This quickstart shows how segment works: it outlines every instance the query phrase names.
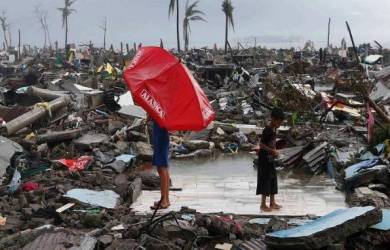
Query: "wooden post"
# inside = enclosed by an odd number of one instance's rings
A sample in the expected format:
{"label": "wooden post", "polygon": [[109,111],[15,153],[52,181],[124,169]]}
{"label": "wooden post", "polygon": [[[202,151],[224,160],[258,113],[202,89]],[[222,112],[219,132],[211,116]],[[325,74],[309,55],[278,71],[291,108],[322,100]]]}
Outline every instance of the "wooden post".
{"label": "wooden post", "polygon": [[367,95],[366,94],[365,99],[373,109],[377,112],[378,116],[382,118],[385,122],[386,123],[390,123],[390,117],[388,116],[387,115],[373,100]]}
{"label": "wooden post", "polygon": [[120,51],[122,57],[123,55],[123,42],[121,42],[120,45]]}
{"label": "wooden post", "polygon": [[128,56],[130,52],[129,48],[129,44],[127,43],[126,43],[126,51]]}
{"label": "wooden post", "polygon": [[350,37],[351,41],[353,46],[354,54],[356,61],[357,65],[359,65],[360,61],[358,54],[357,48],[356,48],[353,36],[349,25],[347,21],[346,20],[346,24]]}

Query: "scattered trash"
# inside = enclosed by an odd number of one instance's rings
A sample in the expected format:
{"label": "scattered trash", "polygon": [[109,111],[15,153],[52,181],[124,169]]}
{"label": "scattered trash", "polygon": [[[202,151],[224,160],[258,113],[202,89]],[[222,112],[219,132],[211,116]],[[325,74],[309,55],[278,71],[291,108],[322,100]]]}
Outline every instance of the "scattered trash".
{"label": "scattered trash", "polygon": [[115,226],[110,229],[113,231],[117,231],[126,229],[123,224],[121,224],[116,226]]}
{"label": "scattered trash", "polygon": [[39,188],[39,184],[38,183],[30,182],[25,182],[27,183],[23,183],[22,186],[23,191],[27,191],[26,192],[37,190]]}
{"label": "scattered trash", "polygon": [[231,250],[233,246],[234,245],[227,243],[223,243],[225,244],[217,244],[215,245],[215,249],[226,250]]}
{"label": "scattered trash", "polygon": [[114,192],[110,190],[101,191],[97,191],[85,189],[72,189],[67,192],[64,196],[68,198],[74,199],[92,206],[97,206],[110,209],[113,209],[118,205],[120,196]]}
{"label": "scattered trash", "polygon": [[75,205],[75,203],[67,203],[67,204],[61,207],[56,210],[57,213],[61,213],[67,210]]}
{"label": "scattered trash", "polygon": [[15,170],[13,176],[9,185],[8,186],[8,192],[11,193],[15,193],[19,188],[21,184],[21,176],[20,172],[16,169]]}
{"label": "scattered trash", "polygon": [[6,220],[8,220],[4,217],[0,216],[0,226],[5,226],[6,224]]}

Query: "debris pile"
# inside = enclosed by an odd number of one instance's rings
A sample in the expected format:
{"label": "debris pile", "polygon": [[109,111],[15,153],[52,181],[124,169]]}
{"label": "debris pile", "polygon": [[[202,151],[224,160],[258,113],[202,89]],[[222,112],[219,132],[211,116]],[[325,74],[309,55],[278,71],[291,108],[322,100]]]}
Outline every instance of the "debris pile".
{"label": "debris pile", "polygon": [[390,93],[390,68],[381,64],[375,50],[357,66],[353,52],[342,48],[329,48],[325,56],[323,51],[255,48],[234,50],[230,55],[224,55],[218,50],[195,50],[179,55],[191,70],[210,100],[217,114],[217,120],[203,131],[195,132],[176,131],[171,133],[170,157],[183,160],[207,157],[220,153],[235,154],[242,152],[252,153],[267,122],[269,111],[276,106],[284,109],[289,117],[278,132],[277,146],[280,151],[278,161],[282,172],[302,169],[312,174],[326,173],[335,179],[337,188],[346,192],[347,201],[353,208],[334,212],[321,218],[275,218],[264,223],[265,218],[250,218],[231,215],[205,215],[188,209],[160,216],[138,215],[130,207],[144,190],[157,190],[160,184],[158,176],[143,169],[144,163],[152,160],[151,131],[144,110],[135,104],[122,79],[122,71],[135,55],[136,49],[120,52],[99,50],[91,45],[73,52],[67,59],[62,51],[25,51],[26,56],[11,64],[3,64],[0,68],[0,249],[37,249],[44,243],[54,248],[111,249],[134,249],[141,247],[148,249],[189,249],[198,247],[266,249],[266,245],[277,247],[319,248],[335,244],[364,249],[372,240],[378,248],[389,243],[388,212],[390,205]]}

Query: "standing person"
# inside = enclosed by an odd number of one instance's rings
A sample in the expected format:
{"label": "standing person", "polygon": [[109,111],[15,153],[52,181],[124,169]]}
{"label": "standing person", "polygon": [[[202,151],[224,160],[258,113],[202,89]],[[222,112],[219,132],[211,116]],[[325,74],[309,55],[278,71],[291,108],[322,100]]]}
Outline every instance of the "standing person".
{"label": "standing person", "polygon": [[169,193],[170,183],[169,164],[168,160],[169,154],[169,133],[166,129],[159,126],[157,122],[153,121],[153,131],[152,135],[153,149],[153,158],[152,165],[156,167],[160,178],[160,185],[161,197],[160,201],[154,203],[151,209],[166,209],[170,206]]}
{"label": "standing person", "polygon": [[[282,110],[278,108],[274,108],[271,113],[271,122],[267,125],[263,131],[260,142],[260,149],[258,155],[259,161],[257,183],[257,188],[256,195],[262,195],[260,210],[265,212],[269,212],[273,209],[279,209],[282,207],[275,202],[275,196],[278,192],[278,188],[276,171],[275,166],[275,157],[277,157],[278,153],[276,149],[276,129],[279,128],[284,119],[284,114]],[[267,196],[270,196],[270,205],[267,207],[266,200]]]}

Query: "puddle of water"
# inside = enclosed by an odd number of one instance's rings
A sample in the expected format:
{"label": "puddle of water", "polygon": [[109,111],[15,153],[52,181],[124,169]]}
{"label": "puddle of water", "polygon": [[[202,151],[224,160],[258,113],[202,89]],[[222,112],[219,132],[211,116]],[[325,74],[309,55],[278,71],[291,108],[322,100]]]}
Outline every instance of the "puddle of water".
{"label": "puddle of water", "polygon": [[[237,155],[220,155],[210,159],[203,159],[188,161],[173,161],[171,165],[171,176],[195,176],[208,178],[213,177],[223,178],[230,177],[240,177],[257,178],[257,171],[253,166],[253,162],[254,156],[250,156],[243,154]],[[312,187],[315,186],[334,186],[333,180],[325,174],[319,175],[315,175],[299,170],[283,170],[278,171],[279,182],[280,181],[288,180],[288,187],[292,188],[308,186]]]}
{"label": "puddle of water", "polygon": [[[207,159],[187,161],[171,161],[171,177],[174,187],[182,188],[181,192],[171,192],[171,210],[178,211],[184,205],[204,213],[212,213],[221,212],[239,214],[259,214],[260,196],[256,196],[257,170],[253,168],[253,156],[245,155],[234,155],[232,156],[216,156],[211,159]],[[343,194],[336,190],[332,180],[325,175],[315,176],[296,171],[283,171],[278,172],[278,180],[279,192],[276,199],[284,207],[280,210],[265,214],[286,215],[304,215],[308,214],[323,215],[332,211],[346,206]],[[149,206],[160,197],[159,191],[145,192],[132,207],[138,212],[150,212]]]}

